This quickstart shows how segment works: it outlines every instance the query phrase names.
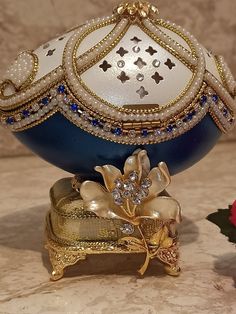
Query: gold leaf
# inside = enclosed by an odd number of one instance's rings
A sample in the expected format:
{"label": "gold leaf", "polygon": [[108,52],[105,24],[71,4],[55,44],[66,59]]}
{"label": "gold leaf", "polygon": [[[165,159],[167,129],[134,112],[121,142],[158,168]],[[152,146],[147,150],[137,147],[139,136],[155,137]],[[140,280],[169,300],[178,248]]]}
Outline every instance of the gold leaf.
{"label": "gold leaf", "polygon": [[118,242],[118,244],[124,244],[128,246],[129,248],[133,249],[146,250],[144,244],[142,240],[134,237],[123,237],[125,238],[121,238]]}
{"label": "gold leaf", "polygon": [[158,233],[153,234],[149,241],[149,242],[151,245],[155,245],[156,246],[161,245],[162,242],[167,238],[168,234],[168,229],[165,225],[164,227],[157,232]]}
{"label": "gold leaf", "polygon": [[168,248],[172,246],[173,244],[173,239],[169,237],[168,237],[164,239],[161,244],[161,247],[166,248]]}

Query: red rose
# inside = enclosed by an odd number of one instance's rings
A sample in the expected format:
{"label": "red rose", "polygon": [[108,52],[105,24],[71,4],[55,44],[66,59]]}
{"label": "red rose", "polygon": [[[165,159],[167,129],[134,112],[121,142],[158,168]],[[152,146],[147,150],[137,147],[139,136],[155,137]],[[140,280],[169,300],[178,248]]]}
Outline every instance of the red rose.
{"label": "red rose", "polygon": [[232,224],[236,227],[236,200],[235,200],[231,208],[231,213],[230,220]]}

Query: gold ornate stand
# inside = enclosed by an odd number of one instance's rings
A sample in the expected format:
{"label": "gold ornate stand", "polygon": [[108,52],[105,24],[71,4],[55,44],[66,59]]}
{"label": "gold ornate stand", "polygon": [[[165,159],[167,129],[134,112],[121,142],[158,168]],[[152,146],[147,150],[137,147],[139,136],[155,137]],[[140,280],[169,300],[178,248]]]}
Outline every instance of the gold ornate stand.
{"label": "gold ornate stand", "polygon": [[146,258],[143,265],[138,272],[143,275],[152,259],[158,259],[164,266],[166,273],[173,276],[179,275],[180,269],[178,265],[179,255],[179,246],[176,228],[177,224],[180,220],[180,208],[178,202],[169,196],[165,189],[171,180],[166,166],[163,162],[151,170],[149,160],[145,151],[137,151],[127,159],[123,174],[117,169],[111,166],[96,167],[96,170],[102,174],[104,179],[104,186],[92,181],[79,182],[76,178],[66,178],[56,182],[50,191],[51,207],[47,215],[46,224],[46,244],[53,270],[51,280],[58,280],[63,277],[65,268],[85,259],[88,254],[123,254],[146,253]]}

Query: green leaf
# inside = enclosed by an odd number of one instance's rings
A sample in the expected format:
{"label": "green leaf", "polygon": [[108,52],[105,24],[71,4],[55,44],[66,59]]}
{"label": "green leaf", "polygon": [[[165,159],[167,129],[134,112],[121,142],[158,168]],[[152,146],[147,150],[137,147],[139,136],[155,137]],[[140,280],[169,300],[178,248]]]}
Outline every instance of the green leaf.
{"label": "green leaf", "polygon": [[231,223],[229,219],[231,214],[230,211],[231,206],[227,209],[218,209],[218,211],[207,216],[207,219],[211,222],[216,224],[220,229],[222,234],[223,234],[228,237],[228,240],[233,243],[236,243],[236,227]]}

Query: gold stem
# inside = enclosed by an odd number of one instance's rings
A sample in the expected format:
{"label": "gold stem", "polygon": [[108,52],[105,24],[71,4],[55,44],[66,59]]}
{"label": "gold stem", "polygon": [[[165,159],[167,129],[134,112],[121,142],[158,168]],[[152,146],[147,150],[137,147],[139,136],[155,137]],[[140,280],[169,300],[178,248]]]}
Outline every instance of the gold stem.
{"label": "gold stem", "polygon": [[135,212],[137,207],[137,205],[134,205],[132,209],[132,215],[135,216]]}
{"label": "gold stem", "polygon": [[127,212],[129,213],[130,217],[134,216],[133,215],[132,212],[130,208],[129,199],[126,199]]}
{"label": "gold stem", "polygon": [[138,229],[144,243],[144,245],[146,249],[146,257],[145,261],[143,265],[138,271],[141,275],[145,275],[144,274],[146,271],[150,261],[150,258],[151,256],[149,252],[149,248],[144,235],[143,234],[142,229],[141,231],[140,225],[138,225]]}

